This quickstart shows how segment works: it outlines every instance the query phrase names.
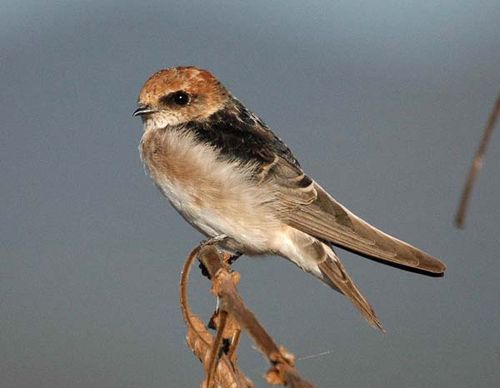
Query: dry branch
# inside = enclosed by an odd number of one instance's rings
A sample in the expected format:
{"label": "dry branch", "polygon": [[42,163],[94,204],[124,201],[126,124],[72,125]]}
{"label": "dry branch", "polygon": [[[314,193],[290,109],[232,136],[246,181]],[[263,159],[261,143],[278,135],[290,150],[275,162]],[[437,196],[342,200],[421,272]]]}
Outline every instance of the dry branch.
{"label": "dry branch", "polygon": [[473,187],[477,177],[478,173],[482,166],[483,160],[494,128],[500,112],[500,95],[499,95],[491,112],[482,137],[478,150],[477,150],[470,168],[466,182],[464,186],[459,205],[455,218],[455,223],[457,227],[462,228],[464,227],[465,216]]}
{"label": "dry branch", "polygon": [[[241,373],[236,364],[236,352],[239,341],[240,328],[248,333],[257,347],[269,360],[271,367],[266,375],[266,380],[272,384],[288,385],[292,387],[313,387],[310,383],[302,378],[294,366],[294,356],[282,347],[278,347],[253,314],[245,305],[236,288],[239,278],[239,274],[231,271],[228,261],[214,246],[205,244],[195,248],[186,261],[181,279],[181,306],[184,318],[188,327],[187,343],[204,365],[207,377],[203,385],[208,387],[217,386],[238,386],[247,387],[252,386],[250,380]],[[197,317],[193,315],[187,302],[187,286],[190,266],[195,257],[200,261],[212,282],[212,293],[220,299],[220,307],[216,315],[218,330],[215,340]]]}
{"label": "dry branch", "polygon": [[[182,314],[187,326],[186,342],[190,348],[202,363],[207,373],[209,366],[214,342],[214,338],[200,318],[192,312],[189,306],[187,294],[187,290],[190,270],[193,262],[200,250],[200,246],[197,246],[189,255],[185,263],[181,274],[180,289],[180,303]],[[242,373],[237,366],[236,357],[228,355],[222,354],[216,367],[213,382],[211,386],[216,386],[236,388],[249,388],[254,386],[251,380]],[[206,380],[202,386],[208,386]],[[234,330],[234,333],[239,332],[239,328]]]}

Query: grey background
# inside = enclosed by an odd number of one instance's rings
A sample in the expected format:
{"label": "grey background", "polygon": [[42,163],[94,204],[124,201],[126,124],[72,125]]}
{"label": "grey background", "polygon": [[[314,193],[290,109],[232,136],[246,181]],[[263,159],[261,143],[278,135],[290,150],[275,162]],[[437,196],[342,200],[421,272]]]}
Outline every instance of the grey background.
{"label": "grey background", "polygon": [[[500,269],[500,133],[495,134],[474,194],[465,231],[454,230],[452,219],[464,178],[500,84],[500,5],[499,1],[373,2],[285,1],[178,1],[174,2],[104,1],[69,2],[3,0],[0,16],[0,185],[0,380],[5,387],[197,387],[203,376],[201,366],[184,344],[185,329],[178,306],[178,278],[185,256],[201,238],[168,205],[143,172],[137,149],[142,132],[140,121],[131,117],[138,91],[149,74],[163,67],[191,64],[211,69],[248,107],[257,113],[290,145],[305,168],[342,203],[373,224],[442,258],[449,265],[445,278],[436,279],[405,272],[339,251],[351,274],[378,313],[388,332],[385,336],[370,328],[346,300],[282,259],[241,259],[235,266],[242,273],[241,292],[273,337],[297,355],[300,371],[319,386],[360,387],[489,387],[500,383],[499,295]],[[259,387],[268,364],[245,340],[240,350],[242,367]],[[193,307],[207,319],[215,304],[208,293],[208,282],[195,271],[190,289]]]}

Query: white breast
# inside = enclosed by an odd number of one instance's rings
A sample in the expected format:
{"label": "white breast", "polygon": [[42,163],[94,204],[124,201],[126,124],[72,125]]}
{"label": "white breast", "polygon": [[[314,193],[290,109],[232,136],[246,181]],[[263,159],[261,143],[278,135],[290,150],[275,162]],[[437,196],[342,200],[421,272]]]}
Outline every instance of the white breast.
{"label": "white breast", "polygon": [[224,234],[239,242],[250,253],[261,253],[269,251],[269,247],[274,245],[273,241],[280,232],[281,223],[277,220],[269,203],[273,200],[272,191],[250,180],[251,166],[242,166],[236,162],[224,161],[219,158],[216,150],[205,144],[198,143],[191,134],[186,132],[182,133],[165,130],[148,130],[141,141],[141,156],[150,175],[157,185],[172,204],[190,223],[210,237]]}

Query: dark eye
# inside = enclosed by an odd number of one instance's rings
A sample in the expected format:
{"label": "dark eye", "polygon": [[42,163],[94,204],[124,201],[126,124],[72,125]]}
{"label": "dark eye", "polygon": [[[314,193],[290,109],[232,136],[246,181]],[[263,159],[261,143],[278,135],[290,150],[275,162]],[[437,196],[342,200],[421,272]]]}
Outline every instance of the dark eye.
{"label": "dark eye", "polygon": [[175,106],[182,107],[187,105],[191,100],[191,95],[186,92],[182,90],[177,90],[179,91],[172,92],[161,97],[160,99],[160,103],[170,106]]}
{"label": "dark eye", "polygon": [[172,102],[180,106],[185,106],[189,101],[189,96],[186,92],[182,91],[177,91],[172,94],[171,99]]}

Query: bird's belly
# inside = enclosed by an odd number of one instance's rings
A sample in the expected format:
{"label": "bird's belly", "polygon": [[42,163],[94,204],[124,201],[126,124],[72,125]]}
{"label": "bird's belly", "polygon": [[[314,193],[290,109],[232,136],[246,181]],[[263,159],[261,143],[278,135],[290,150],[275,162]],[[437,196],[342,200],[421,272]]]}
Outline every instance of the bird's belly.
{"label": "bird's belly", "polygon": [[203,192],[192,193],[189,189],[170,181],[158,184],[162,192],[177,211],[194,227],[209,237],[224,235],[229,237],[237,243],[234,248],[242,252],[252,254],[266,253],[271,251],[280,228],[280,223],[272,216],[272,212],[267,208],[259,204],[245,201],[245,195],[241,196],[236,202],[225,193],[220,193],[219,199],[209,198],[203,198]]}
{"label": "bird's belly", "polygon": [[198,195],[194,195],[180,185],[168,180],[164,180],[161,182],[155,182],[161,191],[180,215],[194,227],[209,237],[214,237],[224,233],[220,230],[227,228],[219,227],[217,222],[213,222],[215,217],[210,217],[207,213],[207,205],[200,201]]}
{"label": "bird's belly", "polygon": [[273,242],[281,226],[273,208],[273,191],[251,180],[251,169],[232,161],[222,160],[213,148],[198,143],[189,133],[181,135],[174,132],[147,131],[141,142],[141,155],[150,176],[180,214],[190,223],[205,234],[211,237],[223,234],[238,242],[243,253],[262,253],[272,251]]}

